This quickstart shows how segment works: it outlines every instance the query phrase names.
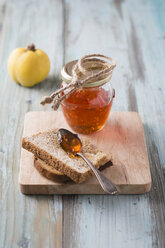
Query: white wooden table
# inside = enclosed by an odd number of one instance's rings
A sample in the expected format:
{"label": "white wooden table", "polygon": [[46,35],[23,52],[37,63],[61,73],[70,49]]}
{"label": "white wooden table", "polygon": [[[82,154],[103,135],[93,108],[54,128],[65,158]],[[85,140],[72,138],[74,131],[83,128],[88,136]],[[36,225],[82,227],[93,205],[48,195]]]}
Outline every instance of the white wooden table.
{"label": "white wooden table", "polygon": [[[25,248],[49,248],[86,248],[93,247],[98,248],[102,247],[107,248],[151,248],[165,247],[165,118],[165,4],[163,0],[158,1],[128,0],[82,0],[38,0],[34,1],[28,0],[0,0],[0,248],[20,247]],[[138,111],[142,117],[150,162],[153,184],[150,194],[129,196],[125,195],[117,197],[88,195],[80,196],[24,196],[19,192],[18,179],[21,139],[24,115],[27,111],[40,110],[50,110],[48,106],[42,108],[39,104],[41,97],[50,93],[60,85],[60,69],[64,63],[87,54],[97,52],[111,56],[118,61],[118,65],[113,75],[112,82],[113,86],[116,90],[116,96],[113,107],[113,111]],[[19,86],[10,79],[7,69],[7,62],[9,54],[15,47],[26,46],[32,42],[48,53],[51,61],[51,72],[46,81],[30,89]]]}

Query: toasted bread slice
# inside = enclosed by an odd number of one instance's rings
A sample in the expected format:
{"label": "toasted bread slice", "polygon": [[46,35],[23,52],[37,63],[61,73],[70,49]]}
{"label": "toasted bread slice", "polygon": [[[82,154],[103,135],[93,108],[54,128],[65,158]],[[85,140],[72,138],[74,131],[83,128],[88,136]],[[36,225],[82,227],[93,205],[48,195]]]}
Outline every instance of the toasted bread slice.
{"label": "toasted bread slice", "polygon": [[65,175],[57,170],[53,167],[47,164],[43,161],[41,159],[35,158],[34,163],[35,168],[45,177],[54,181],[59,182],[63,182],[70,181],[70,178]]}
{"label": "toasted bread slice", "polygon": [[[39,171],[40,174],[49,179],[57,182],[66,182],[71,181],[71,179],[62,173],[58,171],[51,166],[47,164],[42,160],[37,158],[35,158],[34,163],[35,168]],[[112,165],[111,161],[108,161],[108,162],[101,166],[99,169],[101,171],[111,166],[112,166]]]}
{"label": "toasted bread slice", "polygon": [[[62,149],[57,140],[57,133],[58,129],[38,133],[30,137],[23,138],[22,143],[22,147],[31,152],[38,158],[42,159],[46,163],[67,176],[77,183],[81,183],[91,177],[93,173],[84,160],[80,157],[72,158]],[[98,149],[93,145],[90,142],[87,138],[82,138],[83,152],[87,158],[91,161],[96,168],[100,168],[100,166],[111,160],[110,157]]]}

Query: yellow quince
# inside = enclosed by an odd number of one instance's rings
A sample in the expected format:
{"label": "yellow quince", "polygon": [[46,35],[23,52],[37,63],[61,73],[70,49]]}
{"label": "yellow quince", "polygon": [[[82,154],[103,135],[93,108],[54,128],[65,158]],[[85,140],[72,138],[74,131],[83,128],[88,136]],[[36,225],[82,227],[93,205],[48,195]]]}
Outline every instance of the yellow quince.
{"label": "yellow quince", "polygon": [[36,49],[34,44],[30,44],[27,48],[17,48],[13,50],[9,57],[8,62],[8,67],[9,73],[11,77],[15,82],[20,84],[26,87],[31,87],[40,82],[44,80],[47,76],[50,70],[50,62],[48,57],[46,53],[39,49]]}

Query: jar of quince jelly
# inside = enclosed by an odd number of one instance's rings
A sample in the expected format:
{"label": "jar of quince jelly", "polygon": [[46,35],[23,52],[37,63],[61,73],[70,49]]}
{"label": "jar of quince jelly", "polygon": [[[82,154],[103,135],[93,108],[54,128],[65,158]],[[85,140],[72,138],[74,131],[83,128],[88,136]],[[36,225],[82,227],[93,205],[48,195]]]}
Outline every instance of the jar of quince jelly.
{"label": "jar of quince jelly", "polygon": [[[61,103],[62,110],[65,118],[68,124],[74,132],[85,134],[89,134],[101,129],[105,124],[109,115],[112,106],[114,94],[114,90],[111,86],[110,81],[111,76],[102,79],[94,82],[89,82],[83,85],[84,88],[76,89],[65,98]],[[72,69],[75,64],[77,60],[68,63],[61,69],[62,82],[61,87],[64,87],[71,82],[72,76]]]}

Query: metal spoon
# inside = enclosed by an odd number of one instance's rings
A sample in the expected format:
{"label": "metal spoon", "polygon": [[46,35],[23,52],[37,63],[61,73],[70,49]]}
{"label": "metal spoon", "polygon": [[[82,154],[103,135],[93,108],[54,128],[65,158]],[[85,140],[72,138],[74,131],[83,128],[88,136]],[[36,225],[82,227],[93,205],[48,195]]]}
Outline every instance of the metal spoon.
{"label": "metal spoon", "polygon": [[59,129],[57,134],[57,138],[59,143],[61,146],[68,154],[73,155],[80,156],[88,165],[91,168],[99,182],[105,192],[109,194],[114,195],[119,194],[119,189],[118,191],[117,186],[106,177],[97,169],[95,168],[89,159],[88,160],[82,152],[82,144],[77,134],[73,134],[73,133],[65,129]]}

